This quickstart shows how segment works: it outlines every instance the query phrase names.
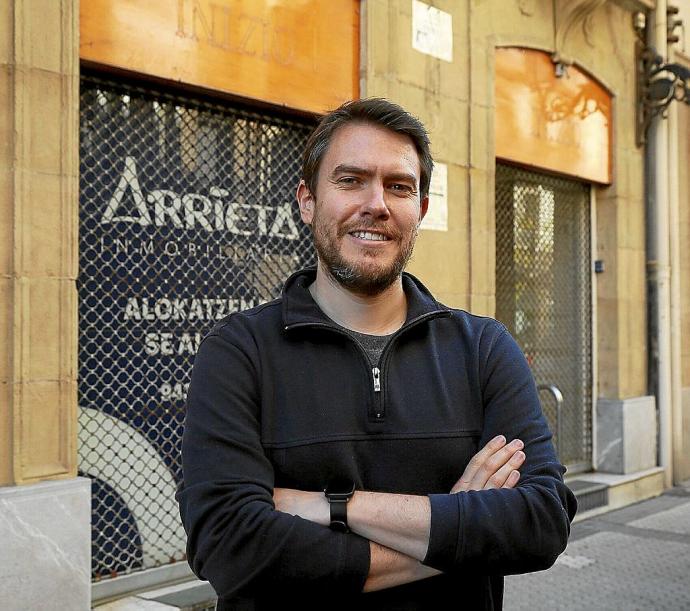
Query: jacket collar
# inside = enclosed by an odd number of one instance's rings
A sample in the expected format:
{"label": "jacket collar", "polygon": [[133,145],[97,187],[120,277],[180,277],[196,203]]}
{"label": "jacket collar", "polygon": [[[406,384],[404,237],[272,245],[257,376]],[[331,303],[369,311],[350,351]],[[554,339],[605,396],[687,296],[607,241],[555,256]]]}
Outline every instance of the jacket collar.
{"label": "jacket collar", "polygon": [[[308,288],[314,281],[316,277],[316,268],[307,268],[291,275],[285,283],[282,294],[282,309],[284,329],[313,325],[333,325],[332,321],[325,315],[313,299]],[[403,288],[407,296],[408,308],[407,317],[403,327],[422,318],[433,318],[439,316],[450,316],[451,312],[449,308],[439,303],[419,280],[411,274],[404,272],[402,276]]]}

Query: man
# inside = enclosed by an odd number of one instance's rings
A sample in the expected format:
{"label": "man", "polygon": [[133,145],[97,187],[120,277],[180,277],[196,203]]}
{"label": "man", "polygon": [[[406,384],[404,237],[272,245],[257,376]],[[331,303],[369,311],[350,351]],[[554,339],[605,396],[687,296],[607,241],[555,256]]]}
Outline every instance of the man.
{"label": "man", "polygon": [[189,393],[183,452],[184,481],[179,496],[191,567],[219,592],[219,608],[268,609],[292,603],[305,608],[435,609],[456,600],[459,608],[494,609],[502,607],[503,575],[548,568],[565,546],[577,503],[562,481],[563,468],[557,461],[529,368],[519,348],[499,322],[441,306],[418,280],[402,271],[412,252],[419,224],[426,213],[432,164],[427,134],[419,121],[387,100],[371,99],[348,103],[324,117],[307,144],[297,198],[302,219],[311,227],[318,258],[317,269],[299,272],[287,280],[281,299],[226,318],[204,340],[196,358]]}

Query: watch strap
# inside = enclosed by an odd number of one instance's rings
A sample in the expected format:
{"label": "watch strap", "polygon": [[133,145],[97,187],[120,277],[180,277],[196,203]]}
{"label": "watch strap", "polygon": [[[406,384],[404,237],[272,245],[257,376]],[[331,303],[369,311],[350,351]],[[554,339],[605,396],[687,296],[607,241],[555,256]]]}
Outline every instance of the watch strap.
{"label": "watch strap", "polygon": [[329,500],[330,508],[330,525],[331,529],[343,532],[349,532],[349,529],[347,521],[347,502],[349,499],[338,500],[330,498]]}

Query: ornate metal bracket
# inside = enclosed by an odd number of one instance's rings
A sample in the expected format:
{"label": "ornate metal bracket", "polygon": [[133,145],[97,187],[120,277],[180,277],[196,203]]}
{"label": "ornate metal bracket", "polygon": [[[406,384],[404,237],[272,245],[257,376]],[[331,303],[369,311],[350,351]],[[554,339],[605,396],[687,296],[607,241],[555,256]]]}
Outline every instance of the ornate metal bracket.
{"label": "ornate metal bracket", "polygon": [[666,63],[653,47],[646,45],[643,40],[644,29],[638,29],[639,39],[636,44],[637,82],[637,106],[636,137],[637,147],[645,144],[648,129],[655,117],[660,116],[665,117],[667,109],[672,101],[676,100],[690,104],[690,69],[676,63]]}

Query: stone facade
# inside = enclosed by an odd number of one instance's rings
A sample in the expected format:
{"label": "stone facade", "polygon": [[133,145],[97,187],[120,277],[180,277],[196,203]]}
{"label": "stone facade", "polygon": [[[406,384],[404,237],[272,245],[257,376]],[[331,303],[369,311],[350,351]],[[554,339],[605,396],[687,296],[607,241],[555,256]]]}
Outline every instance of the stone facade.
{"label": "stone facade", "polygon": [[0,50],[0,70],[4,103],[0,105],[0,244],[0,294],[3,315],[0,321],[0,338],[8,349],[0,368],[0,384],[3,394],[3,409],[0,418],[0,445],[4,453],[0,460],[0,485],[76,476],[76,305],[78,184],[78,1],[62,0],[58,2],[17,1],[4,4],[0,16],[0,37],[5,45]]}
{"label": "stone facade", "polygon": [[[77,401],[76,373],[77,351],[77,305],[76,298],[78,191],[78,1],[72,0],[46,1],[16,0],[0,5],[0,257],[0,343],[4,348],[0,362],[0,515],[0,537],[4,546],[0,568],[0,597],[6,608],[85,609],[90,604],[90,481],[76,477]],[[46,483],[47,479],[64,480]]]}
{"label": "stone facade", "polygon": [[[494,55],[497,47],[514,46],[538,49],[575,63],[609,90],[614,98],[612,166],[613,184],[594,188],[593,258],[605,261],[605,272],[595,276],[594,330],[595,396],[601,398],[601,412],[641,401],[647,393],[647,355],[644,151],[635,144],[635,88],[633,11],[654,8],[652,0],[589,2],[526,0],[427,0],[429,4],[452,15],[453,57],[451,63],[416,51],[411,45],[412,0],[364,0],[361,4],[361,96],[386,96],[419,116],[430,130],[435,160],[448,166],[448,231],[422,231],[410,270],[422,277],[442,302],[486,315],[495,314],[495,126]],[[79,88],[79,2],[75,0],[14,0],[0,4],[0,344],[7,347],[0,358],[0,502],[40,533],[42,516],[32,508],[37,502],[60,506],[63,492],[79,497],[69,515],[56,513],[56,521],[73,522],[75,540],[89,536],[88,511],[84,511],[77,473],[77,272]],[[690,259],[684,246],[690,242],[690,145],[690,108],[678,109],[680,188],[681,299],[682,407],[680,446],[675,449],[678,477],[690,478]],[[79,565],[55,575],[81,601],[88,562],[79,550]],[[578,21],[575,7],[586,4],[592,12]],[[683,0],[682,16],[690,29],[690,6]],[[72,544],[61,533],[50,539],[68,547]],[[39,482],[52,479],[65,480],[51,488]],[[690,65],[688,56],[678,53],[675,60]],[[620,470],[635,469],[643,465],[625,465],[621,457]],[[0,586],[0,599],[11,591]]]}

